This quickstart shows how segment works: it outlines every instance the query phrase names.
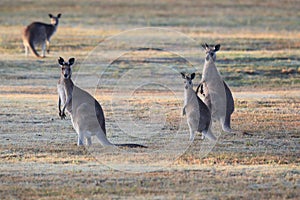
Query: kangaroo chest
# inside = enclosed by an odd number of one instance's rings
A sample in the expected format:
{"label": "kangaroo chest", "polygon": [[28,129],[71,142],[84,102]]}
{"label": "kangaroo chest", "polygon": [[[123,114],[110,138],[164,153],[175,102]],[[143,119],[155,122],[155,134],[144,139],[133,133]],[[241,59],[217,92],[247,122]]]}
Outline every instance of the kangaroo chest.
{"label": "kangaroo chest", "polygon": [[205,97],[204,101],[205,103],[214,115],[219,117],[225,115],[226,107],[226,95],[224,85],[222,78],[217,69],[214,63],[210,61],[211,62],[206,62],[204,66],[203,75],[204,79],[203,90]]}
{"label": "kangaroo chest", "polygon": [[66,102],[66,95],[65,90],[63,84],[58,83],[57,85],[57,89],[59,96],[59,97],[61,100],[62,105],[64,105]]}
{"label": "kangaroo chest", "polygon": [[190,113],[198,110],[199,108],[197,107],[199,107],[196,94],[195,93],[192,89],[189,89],[185,91],[185,97],[184,102],[185,100],[185,108],[187,113]]}
{"label": "kangaroo chest", "polygon": [[59,96],[61,100],[61,102],[63,106],[67,103],[66,109],[71,115],[72,111],[72,98],[73,84],[71,82],[65,81],[59,81],[57,85],[57,88]]}

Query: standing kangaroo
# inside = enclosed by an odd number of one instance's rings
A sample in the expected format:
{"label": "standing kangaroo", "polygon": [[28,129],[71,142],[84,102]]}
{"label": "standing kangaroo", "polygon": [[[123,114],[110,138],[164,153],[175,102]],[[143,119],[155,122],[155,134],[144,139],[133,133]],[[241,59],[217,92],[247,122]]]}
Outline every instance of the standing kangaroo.
{"label": "standing kangaroo", "polygon": [[[58,62],[61,68],[61,75],[59,80],[57,86],[59,97],[58,103],[59,115],[63,120],[66,117],[65,112],[66,110],[71,116],[71,120],[74,128],[78,135],[78,140],[77,145],[79,146],[83,145],[84,138],[86,138],[87,145],[92,145],[91,136],[95,135],[103,146],[110,146],[115,145],[108,141],[106,136],[105,119],[103,111],[101,106],[96,99],[87,92],[81,89],[75,85],[71,79],[72,71],[72,67],[75,61],[75,58],[70,58],[68,62],[65,62],[63,58],[59,57]],[[146,147],[138,144],[116,144],[116,146],[137,147]],[[61,105],[63,106],[61,110]]]}
{"label": "standing kangaroo", "polygon": [[189,127],[190,133],[190,141],[192,141],[193,140],[195,136],[195,132],[202,132],[202,136],[203,140],[206,137],[211,140],[215,141],[217,139],[216,138],[211,131],[210,127],[211,123],[211,114],[209,108],[202,101],[197,95],[193,89],[193,85],[192,81],[195,77],[195,73],[192,73],[190,77],[185,74],[186,73],[181,73],[183,79],[185,79],[184,100],[183,115],[187,115],[187,122]]}
{"label": "standing kangaroo", "polygon": [[[38,57],[45,57],[45,52],[47,47],[47,51],[49,54],[50,48],[49,50],[50,39],[56,31],[59,23],[59,19],[61,16],[61,14],[58,14],[57,17],[56,17],[51,14],[48,15],[51,19],[51,24],[48,24],[40,22],[34,22],[29,25],[24,29],[22,37],[24,46],[25,48],[25,54],[27,57],[28,53],[28,49],[30,49],[35,56]],[[37,52],[35,48],[38,44],[42,46],[42,56],[40,56]]]}
{"label": "standing kangaroo", "polygon": [[[204,101],[211,110],[213,106],[217,109],[218,116],[221,120],[222,129],[226,132],[232,132],[231,125],[230,126],[231,119],[231,115],[234,111],[234,100],[231,92],[226,82],[222,79],[217,70],[215,65],[216,57],[216,53],[220,48],[220,44],[216,45],[212,48],[205,44],[201,46],[206,50],[206,55],[201,84],[197,88],[196,92],[197,94],[200,86],[200,93],[204,95]],[[214,99],[214,103],[220,103],[217,105],[212,105],[212,94],[210,94],[215,92]],[[219,101],[223,101],[221,100],[226,101],[226,105]],[[219,91],[220,93],[218,96],[215,91]],[[223,106],[226,106],[225,111],[226,111],[224,114],[224,110]],[[224,84],[219,84],[221,80]],[[227,96],[225,100],[221,98]],[[225,96],[223,92],[225,89]],[[225,114],[225,119],[224,117]]]}

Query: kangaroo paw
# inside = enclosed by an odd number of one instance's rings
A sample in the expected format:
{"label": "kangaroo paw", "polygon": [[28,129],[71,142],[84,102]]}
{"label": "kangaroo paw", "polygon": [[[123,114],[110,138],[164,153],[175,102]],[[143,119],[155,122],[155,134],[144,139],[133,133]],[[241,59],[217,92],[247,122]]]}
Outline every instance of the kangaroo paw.
{"label": "kangaroo paw", "polygon": [[64,112],[60,112],[59,115],[62,120],[66,118],[66,116]]}

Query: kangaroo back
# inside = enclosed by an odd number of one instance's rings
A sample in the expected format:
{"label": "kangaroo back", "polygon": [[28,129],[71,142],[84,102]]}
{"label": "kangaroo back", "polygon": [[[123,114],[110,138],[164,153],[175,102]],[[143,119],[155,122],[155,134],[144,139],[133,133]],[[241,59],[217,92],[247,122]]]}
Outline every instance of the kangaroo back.
{"label": "kangaroo back", "polygon": [[46,39],[46,34],[43,26],[42,23],[34,22],[25,28],[23,32],[23,43],[25,48],[25,52],[27,55],[28,47],[32,53],[37,57],[41,57],[37,52],[35,48],[35,45],[39,44]]}
{"label": "kangaroo back", "polygon": [[226,108],[226,114],[225,118],[224,125],[227,130],[230,130],[231,128],[231,115],[234,111],[234,100],[231,92],[228,86],[225,82],[224,80],[224,84],[226,96],[227,105]]}
{"label": "kangaroo back", "polygon": [[[88,118],[92,118],[90,122],[94,122],[89,125],[89,128],[92,128],[92,126],[96,126],[96,129],[102,128],[101,129],[106,136],[105,118],[103,110],[101,106],[97,100],[87,92],[83,90],[76,86],[75,85],[72,94],[72,98],[71,103],[72,103],[71,107],[72,111],[72,116],[73,120],[77,120],[86,121],[90,119]],[[84,122],[86,123],[82,123],[82,127],[88,123]],[[81,108],[84,107],[84,109],[78,109]]]}

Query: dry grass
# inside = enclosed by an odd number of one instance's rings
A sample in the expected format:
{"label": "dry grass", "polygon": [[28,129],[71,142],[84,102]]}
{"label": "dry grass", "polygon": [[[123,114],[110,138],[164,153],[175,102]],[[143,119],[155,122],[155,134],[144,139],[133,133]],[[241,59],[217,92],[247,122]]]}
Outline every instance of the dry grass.
{"label": "dry grass", "polygon": [[[0,105],[0,172],[0,199],[9,199],[192,199],[299,199],[300,162],[299,157],[300,97],[299,60],[300,34],[299,3],[295,1],[207,1],[101,1],[77,2],[52,0],[31,2],[23,1],[5,1],[0,2]],[[88,79],[93,76],[83,69],[84,60],[93,49],[102,41],[125,30],[145,26],[157,26],[182,32],[195,40],[188,55],[201,63],[202,55],[198,51],[202,43],[221,43],[222,47],[218,55],[217,66],[232,89],[236,104],[236,109],[232,117],[232,127],[239,131],[234,134],[222,133],[213,149],[211,143],[201,141],[198,136],[192,145],[188,146],[188,134],[185,118],[181,118],[182,94],[182,81],[178,75],[164,67],[171,65],[175,70],[192,69],[187,63],[170,52],[156,51],[132,51],[115,60],[102,77],[104,85],[98,85],[96,92],[94,87],[85,87],[101,102],[107,119],[108,138],[115,143],[132,142],[146,144],[149,149],[123,149],[116,151],[95,146],[95,150],[76,146],[77,137],[69,120],[60,120],[58,116],[56,87],[59,71],[56,62],[58,56],[75,57],[77,61],[74,76],[79,72],[82,79]],[[61,24],[51,43],[51,53],[46,59],[37,59],[32,56],[24,57],[20,34],[23,27],[33,21],[38,20],[47,22],[47,12],[57,13],[62,12]],[[172,91],[157,85],[146,84],[131,94],[131,99],[127,102],[116,94],[125,94],[132,84],[131,79],[118,84],[118,80],[132,71],[136,73],[135,82],[158,80],[168,86],[172,85]],[[143,138],[123,134],[117,122],[127,121],[129,115]],[[123,44],[107,47],[107,53],[115,53]],[[283,69],[294,69],[296,73],[281,73]],[[174,38],[170,38],[171,46],[177,44]],[[125,128],[130,128],[131,123],[121,124]],[[152,125],[145,129],[140,124]],[[126,169],[135,173],[125,173]],[[201,66],[195,66],[200,72]],[[158,108],[164,108],[162,113]]]}
{"label": "dry grass", "polygon": [[[12,95],[7,89],[0,97],[2,106],[1,113],[1,130],[2,134],[1,145],[2,196],[24,198],[81,198],[86,197],[95,198],[104,197],[111,198],[118,197],[127,198],[133,195],[139,198],[152,198],[156,196],[163,198],[195,198],[199,195],[204,199],[213,197],[218,198],[247,197],[266,198],[294,198],[298,197],[297,188],[297,181],[299,177],[299,151],[298,144],[299,136],[298,132],[299,122],[299,99],[290,99],[291,94],[283,91],[255,94],[251,97],[244,97],[249,94],[245,92],[236,92],[236,111],[233,116],[233,127],[248,134],[223,134],[211,153],[207,156],[202,158],[199,140],[178,159],[172,161],[168,152],[161,149],[154,137],[146,141],[149,148],[144,155],[137,153],[132,161],[132,157],[120,157],[117,153],[106,160],[101,160],[88,149],[75,146],[76,136],[69,121],[62,121],[58,119],[55,107],[56,94],[26,94],[26,88],[18,87],[22,93]],[[160,159],[164,161],[157,172],[131,173],[112,171],[109,166],[117,168],[131,166],[131,162],[137,167],[135,163],[145,162],[151,164],[155,159],[148,151],[160,148]],[[107,96],[98,97],[104,105],[108,105],[111,99],[108,92]],[[108,107],[104,107],[108,118],[108,126],[113,125],[110,119]],[[139,106],[144,105],[148,100],[136,102]],[[277,96],[268,100],[264,99],[266,95]],[[117,141],[127,141],[120,134]],[[108,137],[113,138],[110,131]],[[241,192],[236,192],[237,187]]]}

